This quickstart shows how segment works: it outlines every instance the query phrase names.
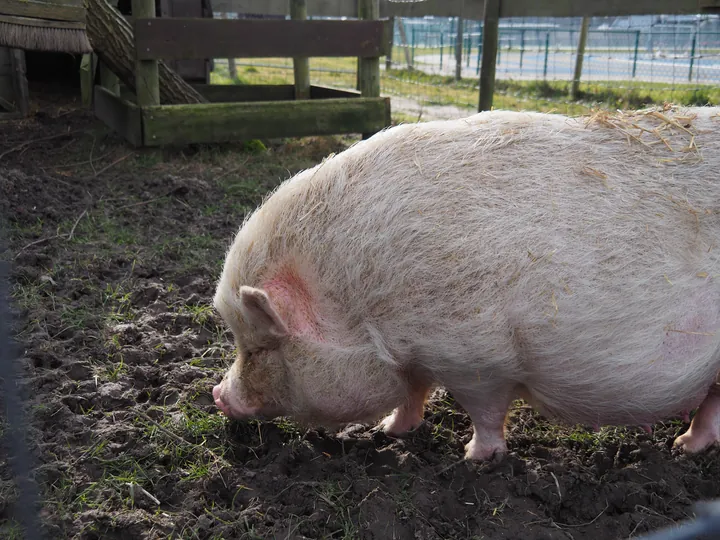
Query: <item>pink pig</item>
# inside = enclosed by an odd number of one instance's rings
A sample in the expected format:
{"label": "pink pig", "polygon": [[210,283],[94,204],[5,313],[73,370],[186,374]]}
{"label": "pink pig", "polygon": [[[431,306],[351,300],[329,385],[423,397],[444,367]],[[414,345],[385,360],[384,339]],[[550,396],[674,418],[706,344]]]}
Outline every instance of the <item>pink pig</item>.
{"label": "pink pig", "polygon": [[581,118],[547,114],[498,111],[480,113],[464,119],[396,126],[365,140],[284,182],[244,223],[229,250],[213,302],[234,335],[239,356],[213,391],[216,406],[233,419],[287,416],[308,425],[382,421],[385,432],[398,437],[422,424],[425,402],[434,386],[445,387],[471,417],[475,434],[465,448],[467,459],[484,460],[507,451],[504,424],[510,403],[519,397],[556,421],[592,425],[649,425],[699,407],[688,430],[674,442],[688,452],[698,452],[720,440],[720,208],[720,108],[666,109]]}

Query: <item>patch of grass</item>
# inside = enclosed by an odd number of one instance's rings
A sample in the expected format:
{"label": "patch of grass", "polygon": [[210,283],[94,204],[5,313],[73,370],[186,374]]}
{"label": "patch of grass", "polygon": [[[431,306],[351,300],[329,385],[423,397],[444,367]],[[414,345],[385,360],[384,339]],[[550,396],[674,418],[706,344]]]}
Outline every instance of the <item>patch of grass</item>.
{"label": "patch of grass", "polygon": [[0,538],[8,540],[21,540],[25,539],[23,527],[17,521],[13,520],[7,520],[0,523]]}
{"label": "patch of grass", "polygon": [[102,305],[106,308],[107,312],[106,317],[109,322],[114,323],[120,323],[130,321],[134,319],[134,314],[132,310],[131,297],[131,292],[125,291],[122,285],[108,283],[102,294]]}
{"label": "patch of grass", "polygon": [[78,329],[86,327],[89,320],[93,318],[93,315],[87,306],[72,306],[62,305],[60,314],[61,320],[64,326]]}
{"label": "patch of grass", "polygon": [[194,324],[201,326],[205,326],[210,321],[214,321],[214,309],[212,305],[206,304],[183,304],[181,307],[181,312],[184,312],[190,315]]}
{"label": "patch of grass", "polygon": [[32,283],[21,278],[12,289],[11,294],[14,301],[21,309],[28,310],[33,309],[42,302],[42,298],[46,296],[46,292],[49,287],[48,282]]}
{"label": "patch of grass", "polygon": [[345,488],[338,482],[326,482],[316,489],[316,496],[327,504],[333,512],[333,519],[336,523],[334,525],[340,528],[332,533],[332,538],[339,538],[344,540],[348,540],[357,538],[359,533],[358,527],[354,522],[352,516],[352,511],[355,506],[347,495],[351,489],[352,486]]}

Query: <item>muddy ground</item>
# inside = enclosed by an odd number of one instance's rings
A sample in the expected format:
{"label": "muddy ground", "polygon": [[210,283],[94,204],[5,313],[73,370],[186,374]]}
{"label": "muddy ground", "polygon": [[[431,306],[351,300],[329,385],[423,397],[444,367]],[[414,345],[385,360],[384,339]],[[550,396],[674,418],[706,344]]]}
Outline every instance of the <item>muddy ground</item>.
{"label": "muddy ground", "polygon": [[[510,455],[497,464],[472,464],[461,461],[463,445],[472,437],[468,418],[449,396],[438,391],[426,413],[426,424],[408,440],[392,440],[368,426],[352,425],[338,433],[300,429],[290,422],[231,423],[217,413],[209,392],[233,357],[230,336],[210,304],[226,247],[244,216],[277,183],[356,139],[333,137],[204,148],[135,151],[80,108],[74,95],[46,99],[36,90],[33,118],[0,124],[0,212],[7,220],[11,248],[1,256],[12,261],[12,289],[17,318],[15,331],[26,372],[22,385],[33,427],[28,431],[44,505],[40,511],[48,538],[108,539],[219,538],[286,538],[445,539],[458,538],[607,539],[631,537],[691,517],[693,501],[720,496],[720,453],[716,449],[693,459],[671,452],[672,439],[687,427],[678,421],[656,425],[652,437],[639,430],[606,428],[596,434],[584,428],[560,428],[518,404],[511,414],[508,432]],[[0,538],[20,538],[13,501],[17,495],[10,473],[7,452],[0,455]]]}

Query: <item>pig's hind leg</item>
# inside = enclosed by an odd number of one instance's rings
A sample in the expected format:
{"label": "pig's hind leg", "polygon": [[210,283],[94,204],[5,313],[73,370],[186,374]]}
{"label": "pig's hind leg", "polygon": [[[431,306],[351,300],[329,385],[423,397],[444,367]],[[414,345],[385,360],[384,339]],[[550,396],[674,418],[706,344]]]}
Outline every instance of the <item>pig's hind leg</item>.
{"label": "pig's hind leg", "polygon": [[699,407],[695,415],[687,432],[675,439],[674,444],[689,454],[697,453],[705,449],[715,443],[720,441],[720,383],[714,383],[709,390],[708,394]]}
{"label": "pig's hind leg", "polygon": [[394,410],[391,414],[382,420],[380,424],[385,434],[392,437],[400,437],[418,428],[423,422],[425,403],[432,389],[432,385],[426,381],[426,379],[411,375],[408,379],[408,394],[405,402]]}

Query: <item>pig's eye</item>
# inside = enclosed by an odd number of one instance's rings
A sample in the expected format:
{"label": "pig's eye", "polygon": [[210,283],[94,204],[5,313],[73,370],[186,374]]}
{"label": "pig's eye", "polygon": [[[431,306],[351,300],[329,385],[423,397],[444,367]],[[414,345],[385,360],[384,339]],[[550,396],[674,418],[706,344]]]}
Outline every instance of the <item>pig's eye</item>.
{"label": "pig's eye", "polygon": [[244,351],[244,355],[247,360],[251,360],[254,357],[258,355],[262,351],[259,349],[247,349]]}

